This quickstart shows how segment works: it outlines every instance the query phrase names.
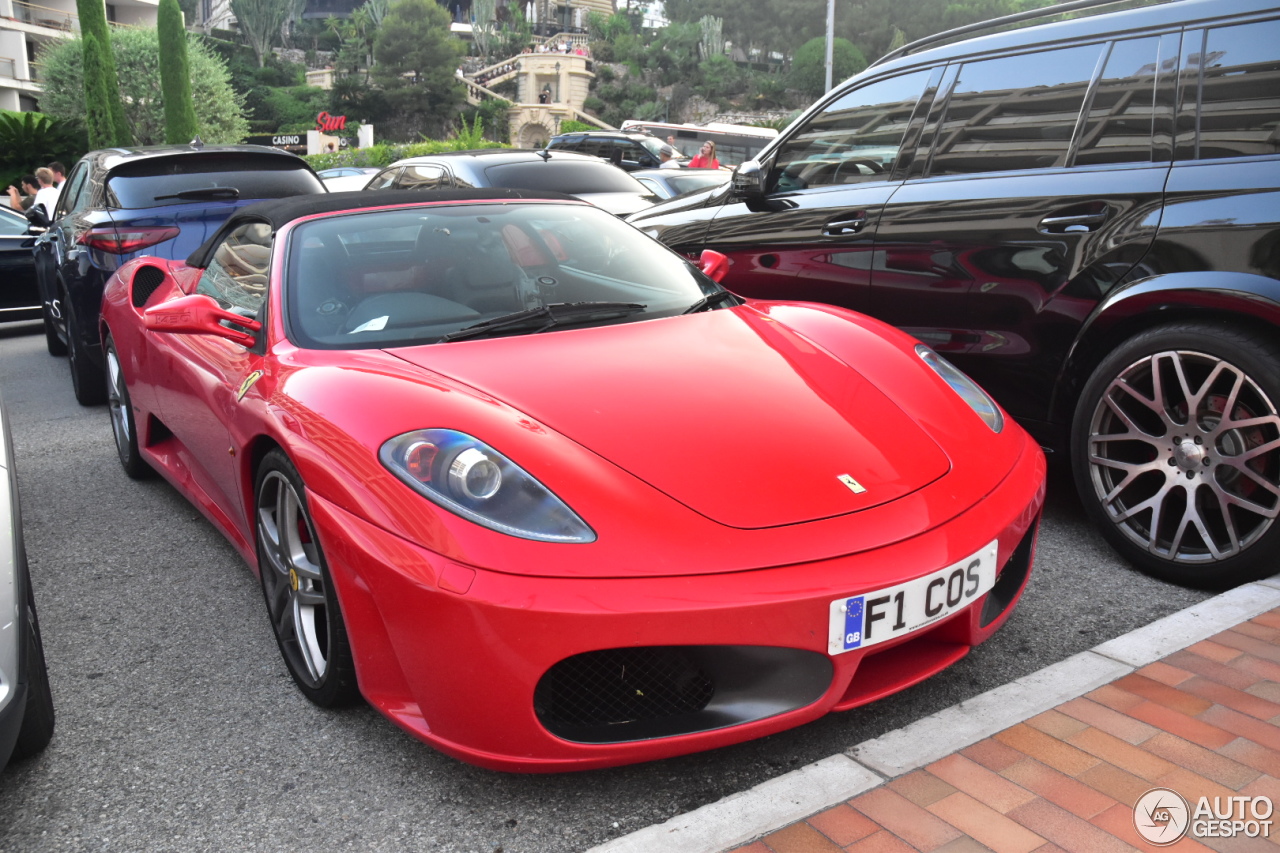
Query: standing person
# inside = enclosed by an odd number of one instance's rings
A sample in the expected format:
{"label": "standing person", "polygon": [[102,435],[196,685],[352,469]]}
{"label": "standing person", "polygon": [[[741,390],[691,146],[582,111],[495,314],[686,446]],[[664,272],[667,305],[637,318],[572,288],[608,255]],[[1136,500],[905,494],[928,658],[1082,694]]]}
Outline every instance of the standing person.
{"label": "standing person", "polygon": [[38,205],[43,206],[47,217],[52,221],[54,211],[60,190],[53,186],[54,173],[47,167],[42,167],[36,170],[35,175],[40,188],[36,192],[33,203],[32,208]]}
{"label": "standing person", "polygon": [[23,211],[28,210],[34,201],[34,197],[39,187],[37,180],[34,175],[25,175],[20,178],[17,187],[10,185],[7,189],[10,205],[14,210]]}
{"label": "standing person", "polygon": [[54,179],[53,184],[54,187],[60,189],[66,178],[66,169],[63,163],[59,161],[53,161],[46,166],[53,174]]}
{"label": "standing person", "polygon": [[677,169],[681,168],[680,164],[675,158],[675,149],[668,145],[664,145],[660,151],[660,158],[661,162],[659,168],[666,169]]}
{"label": "standing person", "polygon": [[716,146],[715,142],[711,140],[707,140],[702,145],[698,154],[694,156],[688,164],[689,168],[719,169],[720,165],[716,155]]}

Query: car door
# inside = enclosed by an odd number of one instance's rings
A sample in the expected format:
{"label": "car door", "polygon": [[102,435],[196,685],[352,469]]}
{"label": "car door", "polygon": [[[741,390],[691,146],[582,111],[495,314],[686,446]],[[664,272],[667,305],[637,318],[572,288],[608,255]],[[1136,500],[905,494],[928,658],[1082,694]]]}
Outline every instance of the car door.
{"label": "car door", "polygon": [[1169,142],[1179,40],[1177,33],[980,59],[950,66],[939,97],[931,110],[909,178],[884,206],[876,234],[869,313],[919,337],[978,380],[1015,418],[1046,421],[1055,381],[1077,330],[1102,295],[1117,284],[1144,254],[1155,236],[1170,159]]}
{"label": "car door", "polygon": [[92,166],[88,160],[81,160],[72,170],[58,199],[50,228],[36,240],[35,261],[41,298],[55,320],[61,320],[60,291],[68,276],[77,281],[81,276],[81,263],[87,268],[87,248],[78,242],[79,237],[92,226],[90,207],[93,185],[89,178]]}
{"label": "car door", "polygon": [[12,319],[33,319],[31,309],[41,303],[36,285],[33,254],[34,238],[27,234],[28,222],[21,214],[9,216],[6,208],[6,214],[0,217],[0,323]]}
{"label": "car door", "polygon": [[[156,401],[166,426],[180,442],[179,455],[194,484],[238,528],[234,520],[244,518],[245,509],[236,476],[235,435],[239,433],[232,422],[240,413],[243,394],[262,374],[264,358],[260,347],[250,348],[213,335],[169,333],[152,338],[163,361],[168,361],[168,370],[157,371]],[[264,223],[248,223],[230,231],[213,254],[194,291],[214,298],[221,307],[246,317],[264,318],[272,237],[270,226]]]}
{"label": "car door", "polygon": [[868,303],[873,242],[880,211],[902,181],[905,164],[899,156],[918,110],[923,110],[934,73],[927,69],[877,79],[837,96],[793,130],[767,160],[763,199],[730,197],[710,222],[705,239],[706,246],[729,256],[733,268],[726,285],[747,297],[820,301],[865,311]]}

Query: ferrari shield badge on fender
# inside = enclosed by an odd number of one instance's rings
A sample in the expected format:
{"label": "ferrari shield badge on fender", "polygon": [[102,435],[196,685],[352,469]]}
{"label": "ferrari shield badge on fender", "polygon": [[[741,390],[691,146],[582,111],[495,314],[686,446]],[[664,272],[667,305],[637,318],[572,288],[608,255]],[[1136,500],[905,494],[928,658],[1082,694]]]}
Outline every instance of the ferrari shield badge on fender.
{"label": "ferrari shield badge on fender", "polygon": [[243,398],[251,387],[265,374],[260,370],[255,370],[244,379],[239,387],[236,398],[239,403]]}
{"label": "ferrari shield badge on fender", "polygon": [[855,494],[861,494],[867,491],[865,487],[861,485],[858,481],[848,474],[838,475],[838,479]]}

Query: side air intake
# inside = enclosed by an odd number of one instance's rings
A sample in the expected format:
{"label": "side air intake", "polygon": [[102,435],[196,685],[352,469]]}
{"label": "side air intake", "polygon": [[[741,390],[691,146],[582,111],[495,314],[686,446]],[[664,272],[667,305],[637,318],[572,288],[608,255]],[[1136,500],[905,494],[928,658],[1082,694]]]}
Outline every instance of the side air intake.
{"label": "side air intake", "polygon": [[165,275],[164,271],[154,266],[146,265],[141,267],[136,271],[132,281],[131,298],[132,305],[136,308],[142,308],[157,289],[164,282]]}

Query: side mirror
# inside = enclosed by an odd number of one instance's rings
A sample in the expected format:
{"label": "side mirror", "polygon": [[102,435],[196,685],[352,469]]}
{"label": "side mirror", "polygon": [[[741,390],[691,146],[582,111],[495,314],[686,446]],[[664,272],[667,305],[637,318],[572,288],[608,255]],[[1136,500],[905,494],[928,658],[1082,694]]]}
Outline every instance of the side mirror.
{"label": "side mirror", "polygon": [[739,165],[734,172],[731,180],[735,195],[745,200],[763,199],[765,192],[765,182],[766,168],[757,160],[749,160]]}
{"label": "side mirror", "polygon": [[[212,298],[203,294],[192,294],[147,309],[144,313],[144,325],[150,331],[165,333],[189,333],[213,335],[250,348],[257,342],[253,334],[261,330],[261,323],[224,309]],[[248,331],[224,325],[224,321],[242,327]]]}
{"label": "side mirror", "polygon": [[25,211],[25,215],[32,228],[47,229],[52,224],[43,205],[33,205]]}
{"label": "side mirror", "polygon": [[699,267],[702,272],[716,282],[721,283],[728,273],[730,266],[729,257],[719,252],[707,249],[702,251],[699,260]]}

